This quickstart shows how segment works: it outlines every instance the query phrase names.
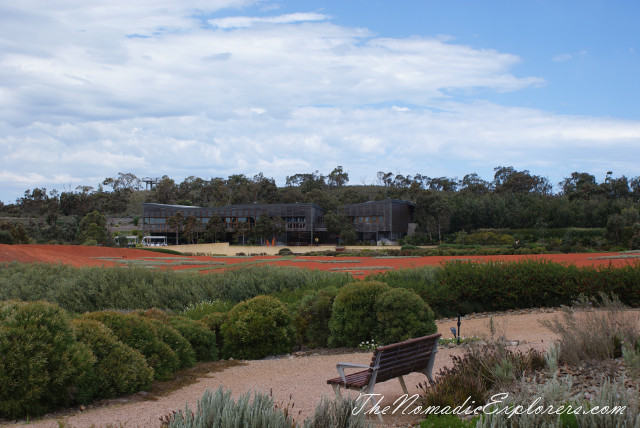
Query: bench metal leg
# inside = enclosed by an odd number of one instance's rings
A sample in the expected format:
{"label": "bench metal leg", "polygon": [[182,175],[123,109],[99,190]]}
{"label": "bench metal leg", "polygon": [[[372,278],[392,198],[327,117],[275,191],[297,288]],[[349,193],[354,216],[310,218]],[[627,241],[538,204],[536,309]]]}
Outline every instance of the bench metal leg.
{"label": "bench metal leg", "polygon": [[402,388],[405,394],[409,395],[406,385],[404,381],[403,376],[399,376],[398,378]]}

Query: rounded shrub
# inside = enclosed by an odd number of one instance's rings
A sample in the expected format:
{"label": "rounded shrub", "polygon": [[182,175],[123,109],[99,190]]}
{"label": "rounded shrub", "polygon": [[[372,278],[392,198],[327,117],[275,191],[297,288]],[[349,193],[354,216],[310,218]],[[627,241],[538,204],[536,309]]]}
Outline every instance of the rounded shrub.
{"label": "rounded shrub", "polygon": [[377,319],[375,313],[376,298],[390,288],[382,282],[370,281],[347,284],[342,287],[336,296],[329,325],[331,335],[329,339],[329,345],[334,347],[339,346],[356,346],[360,343],[371,339],[377,325]]}
{"label": "rounded shrub", "polygon": [[270,355],[289,353],[295,341],[295,331],[292,326],[291,319],[286,307],[278,299],[268,296],[257,296],[247,301],[239,303],[229,312],[227,320],[221,327],[221,333],[223,337],[223,354],[227,357],[247,359],[258,359]]}
{"label": "rounded shrub", "polygon": [[218,356],[216,338],[216,334],[203,323],[199,321],[195,321],[185,317],[179,316],[174,316],[169,319],[169,324],[181,334],[191,345],[198,361],[212,361],[216,360]]}
{"label": "rounded shrub", "polygon": [[294,322],[296,328],[299,343],[312,347],[324,347],[328,346],[330,334],[329,325],[329,321],[331,317],[333,304],[335,298],[338,293],[338,289],[334,287],[327,287],[327,288],[311,292],[303,297],[299,304]]}
{"label": "rounded shrub", "polygon": [[203,301],[197,304],[193,305],[189,305],[182,313],[182,315],[188,318],[195,320],[200,320],[206,316],[212,313],[223,312],[228,312],[235,304],[231,302],[217,299],[212,301]]}
{"label": "rounded shrub", "polygon": [[154,370],[154,379],[159,380],[168,380],[173,377],[173,373],[179,369],[180,365],[179,359],[175,352],[164,342],[157,336],[156,330],[150,320],[136,315],[123,313],[112,311],[100,311],[86,314],[83,317],[96,320],[101,322],[111,329],[118,339],[127,345],[139,351],[144,355],[147,362]]}
{"label": "rounded shrub", "polygon": [[170,325],[156,319],[150,319],[151,322],[156,331],[156,335],[165,343],[170,347],[173,352],[177,355],[180,362],[180,368],[184,368],[193,367],[196,362],[196,355],[189,341],[185,338],[175,329]]}
{"label": "rounded shrub", "polygon": [[78,341],[87,345],[96,357],[94,368],[96,390],[95,398],[108,398],[132,393],[149,388],[153,379],[153,370],[147,363],[144,356],[138,351],[121,342],[108,327],[98,321],[90,319],[77,319],[72,322]]}
{"label": "rounded shrub", "polygon": [[93,373],[92,369],[95,358],[86,346],[77,342],[66,312],[55,304],[43,302],[0,301],[0,416],[10,418],[38,415],[52,408],[68,405],[73,402],[87,402],[92,396]]}
{"label": "rounded shrub", "polygon": [[200,321],[208,327],[211,331],[215,333],[217,347],[218,351],[222,350],[223,346],[223,339],[222,335],[221,330],[222,325],[227,321],[228,313],[224,312],[215,312],[207,315],[203,317]]}
{"label": "rounded shrub", "polygon": [[375,310],[377,321],[375,336],[376,341],[383,344],[396,343],[407,339],[419,337],[431,334],[437,331],[434,314],[428,305],[414,292],[410,290],[397,288],[391,288],[378,296],[375,303]]}

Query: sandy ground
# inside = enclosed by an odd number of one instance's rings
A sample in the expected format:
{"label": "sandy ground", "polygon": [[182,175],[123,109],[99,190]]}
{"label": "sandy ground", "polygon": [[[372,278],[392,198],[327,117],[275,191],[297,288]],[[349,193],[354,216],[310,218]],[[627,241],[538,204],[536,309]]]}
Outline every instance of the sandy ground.
{"label": "sandy ground", "polygon": [[[193,409],[206,388],[215,389],[221,386],[232,390],[235,397],[250,391],[258,390],[268,394],[271,390],[276,402],[294,404],[293,413],[299,421],[312,414],[322,396],[333,397],[333,389],[325,383],[328,378],[336,376],[335,366],[339,362],[370,364],[371,353],[350,353],[335,355],[313,355],[301,357],[293,356],[277,359],[248,361],[243,365],[228,368],[221,372],[211,373],[197,382],[156,400],[121,404],[114,404],[101,408],[66,414],[57,418],[46,418],[25,424],[11,424],[11,426],[58,427],[61,420],[73,427],[103,427],[109,424],[128,427],[159,427],[162,416],[184,408],[187,402]],[[508,340],[519,341],[518,349],[538,348],[543,349],[554,339],[554,335],[539,324],[539,320],[552,318],[558,313],[525,313],[525,314],[493,315],[496,334],[503,334]],[[461,329],[464,337],[472,335],[490,337],[489,316],[462,320]],[[404,393],[396,379],[376,385],[375,392],[384,395],[383,403],[391,404]],[[436,358],[434,375],[443,367],[451,365],[453,355],[462,355],[463,349],[441,347]],[[421,419],[415,416],[402,415],[397,413],[384,415],[382,426],[406,426]],[[419,392],[417,385],[427,379],[420,373],[404,377],[410,393]],[[438,330],[447,338],[451,337],[450,327],[456,327],[456,320],[438,321]],[[378,423],[378,419],[372,416],[372,421]]]}

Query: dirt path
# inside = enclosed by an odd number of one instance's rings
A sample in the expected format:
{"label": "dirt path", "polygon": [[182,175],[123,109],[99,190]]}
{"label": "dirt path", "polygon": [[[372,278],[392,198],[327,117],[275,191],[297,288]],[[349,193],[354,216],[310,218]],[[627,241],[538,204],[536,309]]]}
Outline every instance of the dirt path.
{"label": "dirt path", "polygon": [[[27,424],[10,424],[14,426],[45,427],[59,427],[58,422],[63,421],[73,427],[103,427],[109,424],[128,427],[160,427],[160,417],[174,410],[184,409],[186,402],[194,409],[197,401],[207,388],[215,389],[221,386],[232,390],[236,397],[248,391],[258,390],[267,393],[272,392],[275,401],[283,404],[294,403],[293,412],[300,420],[311,415],[322,396],[333,397],[333,392],[325,380],[336,375],[335,365],[339,362],[369,364],[371,353],[348,353],[350,354],[294,356],[277,359],[250,361],[243,365],[228,368],[220,372],[211,373],[197,382],[153,401],[115,403],[101,408],[67,413],[59,418],[45,417]],[[537,322],[543,319],[551,319],[558,313],[536,311],[532,313],[498,315],[492,316],[495,334],[505,336],[508,340],[519,341],[517,348],[524,349],[531,347],[542,349],[555,337]],[[490,336],[488,315],[462,320],[461,329],[463,337],[474,335],[484,337]],[[376,391],[385,397],[384,403],[392,403],[403,393],[398,381],[392,380],[376,386]],[[459,348],[449,348],[445,346],[439,350],[434,369],[436,375],[442,367],[451,365],[452,356],[461,354],[463,350]],[[421,418],[398,415],[385,415],[384,426],[405,426]],[[418,392],[417,384],[426,380],[423,375],[413,374],[405,378],[409,392]],[[447,338],[451,337],[450,327],[456,327],[457,320],[443,320],[438,323],[438,330]]]}

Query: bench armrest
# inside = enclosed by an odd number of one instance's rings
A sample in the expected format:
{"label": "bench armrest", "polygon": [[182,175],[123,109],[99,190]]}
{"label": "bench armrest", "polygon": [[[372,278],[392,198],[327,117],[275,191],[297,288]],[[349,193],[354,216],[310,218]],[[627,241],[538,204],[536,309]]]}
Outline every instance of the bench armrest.
{"label": "bench armrest", "polygon": [[363,368],[377,370],[378,368],[377,366],[373,367],[366,365],[347,363],[338,363],[336,367],[339,374],[343,382],[346,384],[346,379],[344,371],[345,368]]}

